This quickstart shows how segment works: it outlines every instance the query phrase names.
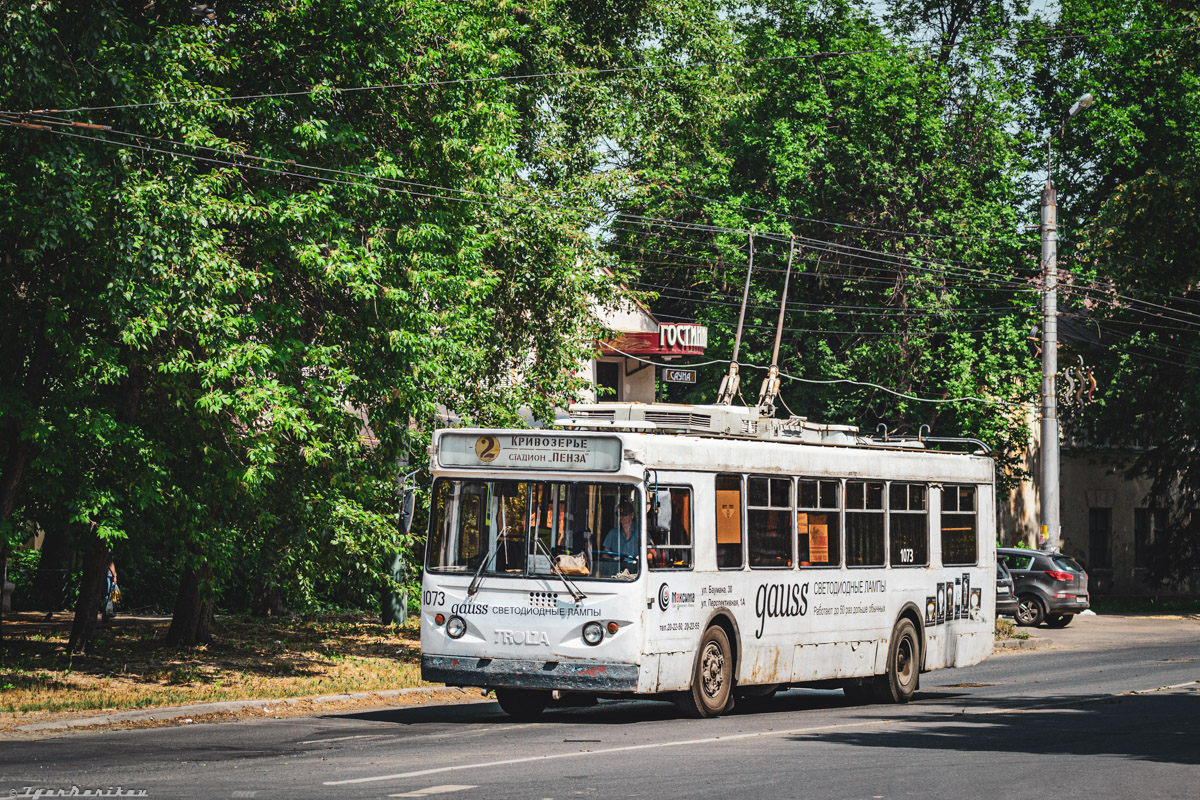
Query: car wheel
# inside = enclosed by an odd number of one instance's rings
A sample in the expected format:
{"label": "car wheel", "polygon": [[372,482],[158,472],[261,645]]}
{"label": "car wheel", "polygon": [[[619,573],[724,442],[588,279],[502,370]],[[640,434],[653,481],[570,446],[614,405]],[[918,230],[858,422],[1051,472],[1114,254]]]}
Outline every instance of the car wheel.
{"label": "car wheel", "polygon": [[920,670],[921,650],[915,626],[909,619],[901,619],[894,628],[889,647],[887,670],[886,674],[876,679],[874,686],[876,697],[880,702],[906,703],[911,700],[916,690]]}
{"label": "car wheel", "polygon": [[495,692],[498,703],[503,711],[518,720],[531,720],[537,718],[551,701],[551,692],[547,690],[524,689],[514,688],[497,688]]}
{"label": "car wheel", "polygon": [[1040,600],[1035,595],[1022,595],[1019,599],[1016,615],[1018,625],[1036,627],[1041,624],[1045,616],[1045,609]]}
{"label": "car wheel", "polygon": [[708,628],[701,640],[691,689],[677,696],[677,705],[684,713],[697,718],[707,718],[719,716],[727,710],[731,703],[733,684],[733,665],[729,640],[725,630],[716,624]]}
{"label": "car wheel", "polygon": [[1049,627],[1054,628],[1064,628],[1070,624],[1074,615],[1068,614],[1054,614],[1046,616],[1046,622]]}

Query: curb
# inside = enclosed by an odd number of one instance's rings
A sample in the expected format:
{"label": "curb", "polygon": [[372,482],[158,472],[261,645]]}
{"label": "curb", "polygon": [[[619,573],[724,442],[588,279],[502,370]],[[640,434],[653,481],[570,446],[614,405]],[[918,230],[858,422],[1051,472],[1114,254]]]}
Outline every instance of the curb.
{"label": "curb", "polygon": [[1037,649],[1050,643],[1048,638],[1043,637],[1031,636],[1026,639],[1007,639],[995,642],[995,649],[1020,650],[1024,650]]}
{"label": "curb", "polygon": [[452,701],[460,701],[468,696],[478,697],[478,690],[470,691],[464,689],[439,686],[336,694],[330,695],[269,699],[224,701],[110,713],[82,718],[29,724],[18,726],[13,730],[25,733],[68,730],[132,722],[173,720],[183,718],[188,722],[194,717],[226,712],[235,712],[250,709],[259,709],[263,711],[306,703],[324,704],[377,698],[382,700],[390,698],[450,694],[455,695]]}

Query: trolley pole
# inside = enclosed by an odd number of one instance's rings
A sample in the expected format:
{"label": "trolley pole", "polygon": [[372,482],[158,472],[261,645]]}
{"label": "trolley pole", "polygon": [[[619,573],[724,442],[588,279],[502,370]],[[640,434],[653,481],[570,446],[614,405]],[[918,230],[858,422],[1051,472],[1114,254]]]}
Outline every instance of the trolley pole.
{"label": "trolley pole", "polygon": [[1048,174],[1041,198],[1041,257],[1044,286],[1043,297],[1041,409],[1041,527],[1040,546],[1046,550],[1058,550],[1061,544],[1059,454],[1059,424],[1057,414],[1056,385],[1057,361],[1057,254],[1056,191]]}

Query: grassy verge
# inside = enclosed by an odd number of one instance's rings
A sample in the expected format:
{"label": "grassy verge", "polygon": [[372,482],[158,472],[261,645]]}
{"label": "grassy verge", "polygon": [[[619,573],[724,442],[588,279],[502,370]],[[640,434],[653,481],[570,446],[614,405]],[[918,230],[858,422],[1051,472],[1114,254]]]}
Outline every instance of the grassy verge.
{"label": "grassy verge", "polygon": [[403,627],[385,626],[364,615],[266,619],[218,617],[214,643],[197,648],[175,648],[162,643],[169,619],[117,617],[111,625],[102,629],[89,655],[71,657],[66,654],[70,615],[19,614],[5,619],[5,641],[0,642],[0,714],[131,709],[239,699],[272,699],[423,686],[419,674],[419,634],[415,618]]}
{"label": "grassy verge", "polygon": [[1014,622],[1007,619],[998,618],[995,620],[994,635],[995,641],[1001,641],[1009,639],[1025,640],[1030,638],[1030,634],[1024,631],[1018,631]]}
{"label": "grassy verge", "polygon": [[1131,613],[1152,614],[1191,614],[1200,613],[1200,597],[1173,597],[1165,598],[1143,597],[1122,597],[1108,598],[1092,595],[1090,608],[1098,614],[1127,614]]}

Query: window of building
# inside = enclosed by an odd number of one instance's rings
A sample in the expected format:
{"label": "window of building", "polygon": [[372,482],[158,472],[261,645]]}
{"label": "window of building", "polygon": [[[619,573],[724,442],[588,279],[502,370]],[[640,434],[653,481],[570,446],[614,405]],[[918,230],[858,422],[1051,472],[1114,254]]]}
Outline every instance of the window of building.
{"label": "window of building", "polygon": [[835,480],[799,479],[798,484],[798,507],[796,518],[797,557],[801,567],[836,566],[840,565],[840,482]]}
{"label": "window of building", "polygon": [[660,487],[656,491],[648,494],[647,522],[649,566],[653,569],[691,569],[693,565],[693,549],[691,507],[691,489],[684,487]]}
{"label": "window of building", "polygon": [[1089,557],[1091,569],[1111,569],[1111,533],[1112,509],[1107,508],[1090,508],[1088,528],[1089,534]]}
{"label": "window of building", "polygon": [[924,566],[928,564],[928,528],[927,487],[923,484],[914,484],[894,482],[889,485],[888,532],[891,566]]}
{"label": "window of building", "polygon": [[882,566],[885,562],[885,547],[884,486],[883,482],[846,481],[845,492],[846,559],[848,566]]}
{"label": "window of building", "polygon": [[977,564],[978,559],[978,535],[976,486],[947,484],[942,487],[941,541],[942,547],[942,564],[948,566],[961,566]]}
{"label": "window of building", "polygon": [[716,496],[716,517],[717,563],[719,569],[741,569],[743,564],[742,527],[742,479],[740,475],[718,475],[715,482]]}
{"label": "window of building", "polygon": [[621,384],[622,363],[618,361],[596,360],[595,365],[595,374],[597,390],[597,402],[611,402],[621,400],[620,384]]}
{"label": "window of building", "polygon": [[1134,566],[1138,569],[1144,569],[1148,567],[1149,553],[1151,546],[1157,538],[1165,530],[1167,523],[1167,515],[1164,510],[1147,508],[1136,508],[1134,512]]}
{"label": "window of building", "polygon": [[747,534],[749,563],[752,568],[789,568],[793,565],[792,544],[792,481],[788,478],[771,478],[750,476],[747,480]]}

